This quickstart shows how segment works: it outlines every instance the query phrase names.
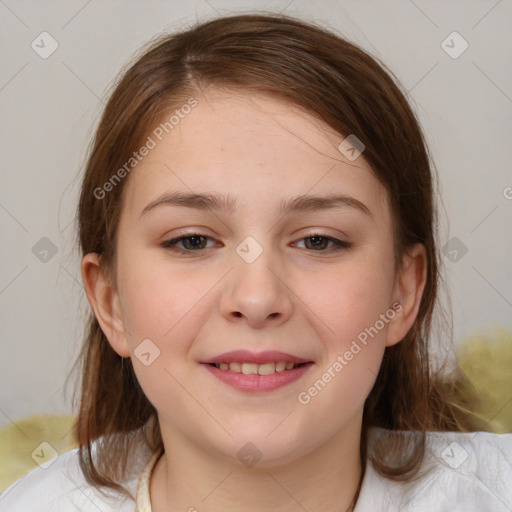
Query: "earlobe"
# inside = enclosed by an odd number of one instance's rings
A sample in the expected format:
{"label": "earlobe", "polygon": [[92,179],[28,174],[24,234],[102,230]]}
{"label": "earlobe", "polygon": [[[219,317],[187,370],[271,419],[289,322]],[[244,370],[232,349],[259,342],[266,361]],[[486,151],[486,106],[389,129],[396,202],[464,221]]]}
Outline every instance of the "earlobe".
{"label": "earlobe", "polygon": [[397,275],[394,293],[394,297],[397,297],[396,301],[400,303],[400,309],[394,308],[398,312],[389,325],[386,340],[386,346],[391,346],[401,341],[407,334],[413,325],[418,313],[426,282],[427,268],[427,260],[426,251],[424,245],[419,243],[409,247],[403,258],[402,263]]}
{"label": "earlobe", "polygon": [[105,274],[104,270],[101,266],[101,256],[96,253],[88,253],[83,257],[81,265],[81,273],[85,291],[89,302],[99,323],[101,328],[112,347],[121,357],[130,357],[129,345],[126,336],[126,331],[120,305],[118,294],[115,288]]}

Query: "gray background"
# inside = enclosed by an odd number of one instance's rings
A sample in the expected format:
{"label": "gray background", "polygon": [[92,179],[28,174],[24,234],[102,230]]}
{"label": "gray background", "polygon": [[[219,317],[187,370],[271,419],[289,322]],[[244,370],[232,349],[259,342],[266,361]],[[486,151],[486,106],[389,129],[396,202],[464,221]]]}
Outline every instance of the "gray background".
{"label": "gray background", "polygon": [[[0,391],[0,426],[33,413],[71,412],[70,394],[63,395],[64,381],[80,345],[86,300],[81,284],[73,221],[81,172],[89,141],[103,106],[110,83],[136,50],[157,33],[177,29],[216,15],[264,9],[316,21],[344,35],[386,63],[410,93],[410,99],[422,122],[440,177],[442,192],[441,246],[448,243],[451,255],[444,258],[447,283],[453,306],[455,339],[488,332],[496,324],[512,330],[512,187],[511,159],[512,85],[512,1],[346,1],[240,1],[236,0],[158,1],[26,1],[0,0],[0,84],[1,134],[0,226],[2,231],[0,285],[1,330]],[[45,60],[30,46],[45,30],[59,43],[56,51]],[[461,51],[462,40],[448,36],[456,30],[470,46],[455,59],[445,51],[448,44],[452,53]]]}

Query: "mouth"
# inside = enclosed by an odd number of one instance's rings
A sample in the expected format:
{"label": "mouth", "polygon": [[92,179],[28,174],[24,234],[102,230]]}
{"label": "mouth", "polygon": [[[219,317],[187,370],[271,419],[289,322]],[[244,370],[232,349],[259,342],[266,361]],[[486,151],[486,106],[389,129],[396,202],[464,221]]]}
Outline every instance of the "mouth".
{"label": "mouth", "polygon": [[244,392],[266,392],[275,390],[291,383],[301,378],[314,365],[313,361],[277,351],[269,351],[256,353],[245,350],[239,350],[218,355],[211,359],[202,362],[201,365],[208,370],[215,378],[232,387]]}
{"label": "mouth", "polygon": [[291,370],[305,365],[310,363],[295,363],[291,361],[278,361],[274,362],[269,362],[261,364],[245,362],[233,362],[229,363],[225,362],[217,363],[208,363],[209,365],[221,370],[237,373],[241,373],[245,375],[269,375]]}

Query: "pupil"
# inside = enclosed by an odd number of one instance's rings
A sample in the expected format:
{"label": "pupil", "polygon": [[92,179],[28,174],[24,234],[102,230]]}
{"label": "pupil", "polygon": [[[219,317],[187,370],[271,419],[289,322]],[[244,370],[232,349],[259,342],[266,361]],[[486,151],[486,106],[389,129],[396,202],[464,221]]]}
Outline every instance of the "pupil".
{"label": "pupil", "polygon": [[201,239],[204,237],[196,235],[194,236],[187,237],[184,241],[186,245],[187,243],[190,247],[188,248],[196,248],[200,246],[201,244]]}
{"label": "pupil", "polygon": [[320,247],[324,247],[326,240],[324,237],[315,236],[313,237],[309,237],[310,242],[312,246],[317,248]]}

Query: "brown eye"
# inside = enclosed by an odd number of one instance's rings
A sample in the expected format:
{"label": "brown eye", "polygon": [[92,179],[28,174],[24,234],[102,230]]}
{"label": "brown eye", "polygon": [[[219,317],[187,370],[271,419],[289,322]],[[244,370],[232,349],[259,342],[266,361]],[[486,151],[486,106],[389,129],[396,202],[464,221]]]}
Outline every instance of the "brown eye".
{"label": "brown eye", "polygon": [[304,248],[318,252],[326,252],[337,251],[350,248],[352,244],[332,237],[326,236],[319,234],[312,234],[307,237],[305,237],[298,242],[304,241]]}
{"label": "brown eye", "polygon": [[213,238],[202,235],[198,233],[194,233],[189,235],[179,237],[160,243],[161,247],[183,253],[199,252],[201,250],[206,249],[213,246],[207,246],[208,239],[213,241]]}

